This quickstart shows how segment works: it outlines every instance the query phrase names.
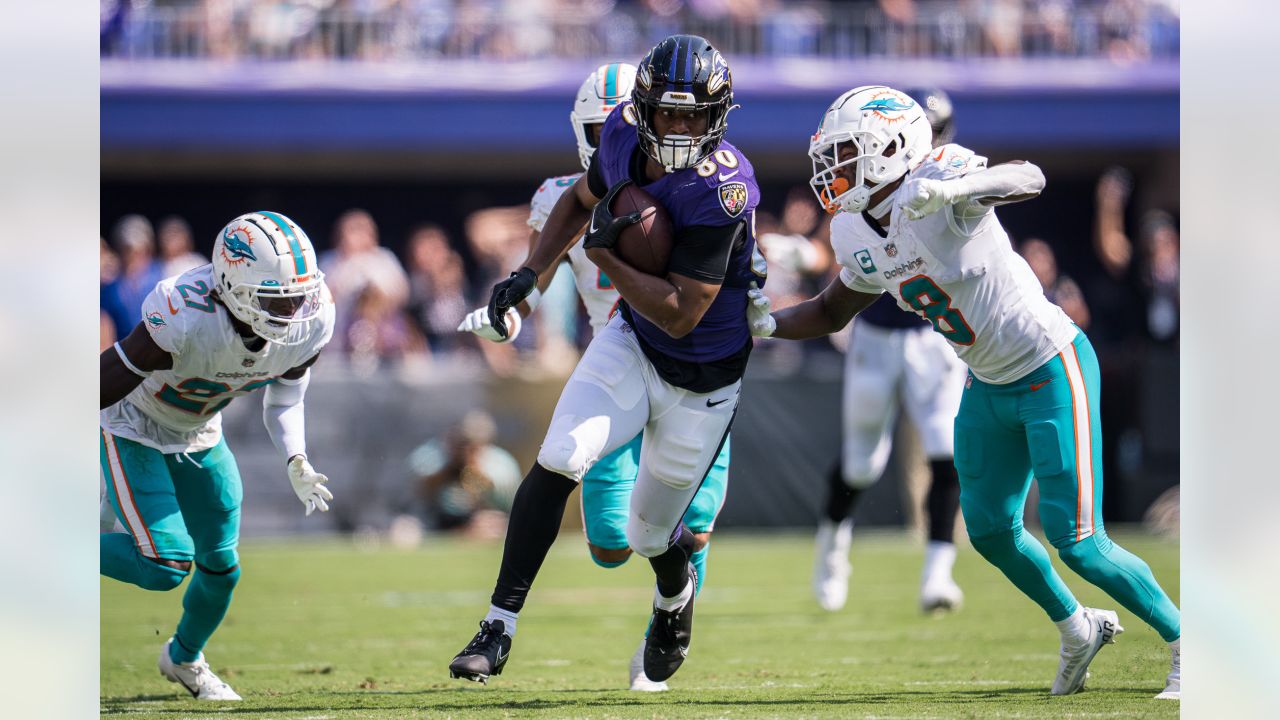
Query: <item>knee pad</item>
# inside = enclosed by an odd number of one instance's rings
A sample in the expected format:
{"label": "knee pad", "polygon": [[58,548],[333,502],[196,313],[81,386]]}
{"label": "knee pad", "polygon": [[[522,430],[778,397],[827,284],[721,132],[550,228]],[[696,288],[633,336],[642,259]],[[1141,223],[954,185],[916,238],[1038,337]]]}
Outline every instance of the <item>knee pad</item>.
{"label": "knee pad", "polygon": [[572,415],[565,415],[555,418],[539,451],[537,462],[548,470],[580,482],[599,456],[599,452],[607,442],[610,418],[606,416],[588,418]]}
{"label": "knee pad", "polygon": [[177,588],[191,571],[172,567],[158,563],[139,555],[138,559],[140,564],[144,569],[139,586],[145,589],[155,591],[168,591]]}
{"label": "knee pad", "polygon": [[1092,535],[1079,541],[1069,543],[1057,548],[1060,556],[1066,565],[1083,577],[1090,577],[1093,571],[1101,566],[1110,550],[1112,543],[1104,533],[1097,531]]}
{"label": "knee pad", "polygon": [[625,555],[621,560],[609,560],[601,558],[597,555],[594,547],[589,547],[589,553],[594,563],[601,567],[608,569],[616,568],[625,564],[629,558],[629,554]]}
{"label": "knee pad", "polygon": [[197,556],[196,566],[199,571],[206,576],[206,580],[226,585],[230,588],[234,588],[240,576],[240,570],[238,562],[238,552],[234,549],[215,551]]}
{"label": "knee pad", "polygon": [[1018,537],[1022,533],[1022,528],[1017,528],[980,536],[975,536],[970,532],[969,537],[972,545],[983,557],[994,564],[998,564],[997,560],[1012,553],[1017,553]]}
{"label": "knee pad", "polygon": [[632,515],[628,520],[627,529],[627,540],[634,553],[647,558],[655,557],[665,552],[670,546],[670,541],[672,532],[670,528],[660,527],[648,523]]}

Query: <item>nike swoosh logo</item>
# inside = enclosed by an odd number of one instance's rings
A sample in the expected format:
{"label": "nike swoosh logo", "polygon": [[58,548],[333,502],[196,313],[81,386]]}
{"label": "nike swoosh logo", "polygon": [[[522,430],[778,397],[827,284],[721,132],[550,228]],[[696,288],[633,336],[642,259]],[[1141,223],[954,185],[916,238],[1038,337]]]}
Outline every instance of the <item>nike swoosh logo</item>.
{"label": "nike swoosh logo", "polygon": [[495,665],[500,665],[506,660],[509,655],[509,651],[504,653],[500,648],[496,658]]}
{"label": "nike swoosh logo", "polygon": [[722,173],[718,175],[718,178],[721,183],[737,175],[741,170],[735,170],[734,172],[727,174]]}
{"label": "nike swoosh logo", "polygon": [[178,313],[178,309],[174,307],[174,306],[170,298],[166,295],[166,300],[171,314],[175,315]]}
{"label": "nike swoosh logo", "polygon": [[1030,390],[1034,392],[1038,390],[1051,381],[1047,380],[1039,383],[1030,383]]}
{"label": "nike swoosh logo", "polygon": [[706,405],[708,408],[715,407],[726,402],[732,398],[726,398],[714,402],[709,399],[707,400]]}

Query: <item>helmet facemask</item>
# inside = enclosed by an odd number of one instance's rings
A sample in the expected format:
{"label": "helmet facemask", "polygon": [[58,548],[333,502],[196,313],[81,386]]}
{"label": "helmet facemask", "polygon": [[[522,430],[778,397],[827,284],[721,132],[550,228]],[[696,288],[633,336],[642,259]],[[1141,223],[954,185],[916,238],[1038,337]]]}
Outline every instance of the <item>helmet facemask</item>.
{"label": "helmet facemask", "polygon": [[[810,183],[820,203],[830,214],[842,210],[855,213],[865,211],[872,195],[905,175],[909,169],[904,149],[905,139],[901,133],[886,139],[887,134],[870,131],[853,131],[825,138],[822,144],[815,143],[810,150],[814,172]],[[836,173],[850,166],[854,169],[854,180],[852,184]],[[841,151],[851,146],[855,152],[841,161]]]}
{"label": "helmet facemask", "polygon": [[223,287],[220,297],[233,315],[250,326],[254,333],[271,342],[288,346],[300,344],[309,337],[311,324],[319,317],[322,307],[321,293],[323,274],[317,271],[312,277],[304,281],[281,285],[272,280],[266,280],[259,284],[245,282]]}
{"label": "helmet facemask", "polygon": [[[664,170],[671,172],[696,166],[713,153],[719,146],[727,129],[725,118],[732,108],[710,103],[668,103],[639,100],[637,104],[638,136],[641,148],[650,157],[663,166]],[[693,111],[705,114],[707,131],[697,136],[670,134],[660,137],[656,133],[654,119],[659,110],[671,110],[685,112]]]}

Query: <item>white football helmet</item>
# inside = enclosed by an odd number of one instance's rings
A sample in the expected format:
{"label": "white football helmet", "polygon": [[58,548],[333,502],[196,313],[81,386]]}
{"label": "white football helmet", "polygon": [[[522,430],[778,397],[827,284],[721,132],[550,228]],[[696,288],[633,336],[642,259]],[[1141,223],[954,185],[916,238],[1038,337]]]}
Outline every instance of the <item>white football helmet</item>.
{"label": "white football helmet", "polygon": [[[828,108],[816,133],[812,136],[809,151],[814,171],[810,184],[820,203],[830,214],[837,211],[860,212],[866,209],[872,195],[917,167],[925,160],[932,147],[932,131],[924,109],[908,95],[886,86],[862,86],[844,93]],[[851,164],[855,170],[852,184],[836,173]],[[841,159],[841,151],[851,147],[855,152]],[[887,198],[872,214],[887,206]]]}
{"label": "white football helmet", "polygon": [[276,212],[260,211],[239,216],[224,227],[215,240],[212,256],[215,283],[219,298],[234,317],[249,325],[256,334],[269,341],[284,345],[296,345],[307,341],[313,323],[319,318],[322,307],[323,275],[316,264],[316,253],[306,233],[290,219]]}
{"label": "white football helmet", "polygon": [[587,131],[587,125],[603,123],[614,107],[630,97],[634,85],[637,67],[628,63],[616,62],[600,66],[587,77],[580,87],[570,116],[577,142],[580,159],[585,170],[597,146],[592,143]]}

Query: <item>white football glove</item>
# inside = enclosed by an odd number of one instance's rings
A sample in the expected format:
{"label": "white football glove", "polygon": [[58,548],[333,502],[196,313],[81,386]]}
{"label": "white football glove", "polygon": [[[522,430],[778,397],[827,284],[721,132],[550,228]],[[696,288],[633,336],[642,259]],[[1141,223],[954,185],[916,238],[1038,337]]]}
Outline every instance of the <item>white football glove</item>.
{"label": "white football glove", "polygon": [[917,220],[929,215],[958,200],[958,187],[952,182],[926,178],[916,178],[908,181],[902,190],[905,194],[906,206],[905,213],[908,219]]}
{"label": "white football glove", "polygon": [[326,513],[329,509],[328,501],[333,500],[333,495],[324,484],[328,481],[327,476],[316,472],[304,455],[296,455],[289,460],[287,468],[290,481],[294,491],[300,500],[306,507],[307,516],[317,509]]}
{"label": "white football glove", "polygon": [[750,333],[753,337],[771,337],[776,329],[776,321],[771,314],[771,301],[753,280],[747,295],[748,300],[747,311],[747,320],[749,325]]}
{"label": "white football glove", "polygon": [[457,332],[470,332],[484,339],[499,343],[505,343],[513,341],[518,335],[522,326],[522,320],[519,312],[513,308],[507,311],[506,320],[508,334],[506,338],[501,337],[491,324],[487,306],[476,309],[467,314],[457,328]]}

